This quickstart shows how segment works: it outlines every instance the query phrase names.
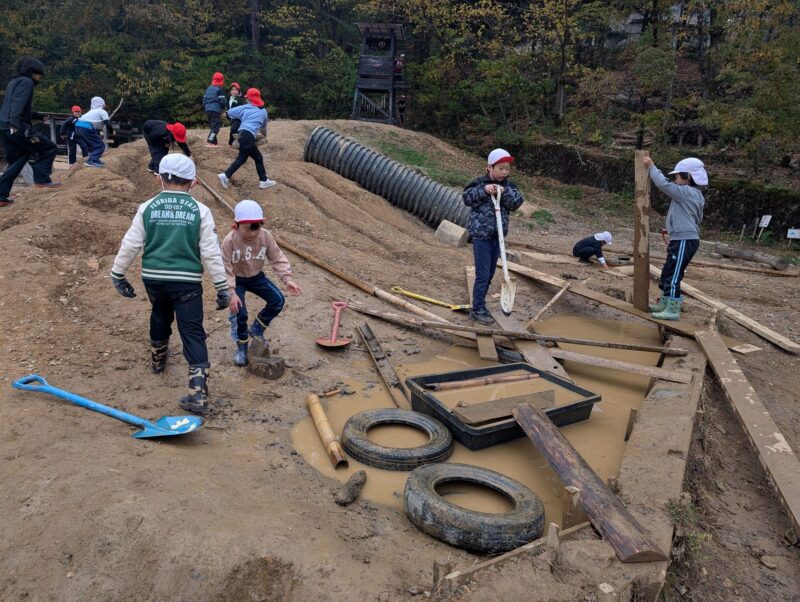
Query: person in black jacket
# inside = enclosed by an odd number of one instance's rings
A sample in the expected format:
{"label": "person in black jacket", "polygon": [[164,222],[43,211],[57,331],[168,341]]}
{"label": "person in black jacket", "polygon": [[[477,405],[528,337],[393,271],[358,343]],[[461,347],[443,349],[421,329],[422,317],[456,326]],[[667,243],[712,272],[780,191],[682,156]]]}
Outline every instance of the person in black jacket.
{"label": "person in black jacket", "polygon": [[572,252],[574,257],[578,257],[581,263],[590,263],[589,259],[595,255],[600,263],[605,269],[609,268],[603,255],[602,248],[605,245],[611,245],[612,241],[612,237],[608,230],[582,239],[575,244]]}
{"label": "person in black jacket", "polygon": [[187,134],[185,126],[178,122],[172,124],[159,120],[147,120],[141,128],[150,153],[151,159],[148,166],[148,170],[155,174],[159,173],[159,165],[162,159],[167,155],[174,144],[178,145],[186,157],[191,157],[191,152],[186,142]]}
{"label": "person in black jacket", "polygon": [[88,156],[89,150],[84,140],[78,136],[75,130],[75,122],[81,117],[82,113],[81,107],[76,105],[71,108],[72,115],[64,121],[60,129],[60,134],[66,141],[68,148],[68,162],[70,166],[77,162],[77,147],[80,145],[82,157]]}
{"label": "person in black jacket", "polygon": [[524,202],[523,196],[512,181],[508,179],[511,164],[514,159],[508,152],[502,149],[495,149],[489,155],[486,175],[475,179],[463,190],[463,203],[471,208],[468,229],[472,238],[475,267],[475,280],[473,288],[472,308],[469,315],[470,319],[483,324],[490,324],[495,321],[485,306],[485,297],[495,272],[500,253],[497,223],[492,196],[500,192],[500,211],[504,236],[508,234],[509,212],[518,209]]}
{"label": "person in black jacket", "polygon": [[[244,104],[245,100],[241,96],[241,89],[239,83],[233,82],[230,88],[227,110]],[[229,132],[228,146],[232,148],[235,139],[234,136],[238,134],[238,130],[242,120],[236,119],[231,119],[230,134]]]}
{"label": "person in black jacket", "polygon": [[33,129],[32,120],[46,117],[46,115],[32,111],[32,104],[34,87],[42,78],[44,71],[44,65],[34,57],[23,56],[14,64],[14,77],[6,88],[4,99],[0,111],[0,139],[4,147],[8,165],[0,178],[0,206],[10,205],[13,201],[9,196],[14,181],[30,158],[36,156],[32,164],[35,188],[47,188],[61,186],[60,182],[53,182],[50,177],[54,160],[57,154],[57,146],[51,141],[43,137]]}

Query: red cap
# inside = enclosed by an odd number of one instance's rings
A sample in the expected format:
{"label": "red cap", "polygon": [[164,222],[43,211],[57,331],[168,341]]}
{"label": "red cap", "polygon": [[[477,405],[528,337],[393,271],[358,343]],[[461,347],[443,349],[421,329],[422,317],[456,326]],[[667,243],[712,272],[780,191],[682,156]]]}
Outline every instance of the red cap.
{"label": "red cap", "polygon": [[235,82],[234,82],[229,86],[232,88],[234,87],[240,90],[241,90],[241,87],[239,83]]}
{"label": "red cap", "polygon": [[71,111],[72,112],[82,112],[82,111],[81,107],[76,105],[77,106],[72,106]]}
{"label": "red cap", "polygon": [[224,84],[224,77],[222,73],[220,72],[216,72],[213,74],[212,81],[212,85],[216,85],[220,86]]}
{"label": "red cap", "polygon": [[166,129],[171,132],[176,141],[180,143],[186,143],[187,131],[184,125],[179,122],[175,123],[166,125]]}
{"label": "red cap", "polygon": [[264,103],[261,97],[260,89],[254,88],[249,88],[245,95],[248,100],[255,106],[259,107],[263,107]]}

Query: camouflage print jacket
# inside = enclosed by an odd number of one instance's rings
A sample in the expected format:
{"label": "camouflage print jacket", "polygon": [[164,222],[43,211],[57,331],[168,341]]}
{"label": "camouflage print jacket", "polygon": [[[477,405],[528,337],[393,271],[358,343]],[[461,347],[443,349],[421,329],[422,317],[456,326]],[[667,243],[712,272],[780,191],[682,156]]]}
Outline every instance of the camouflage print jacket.
{"label": "camouflage print jacket", "polygon": [[509,212],[518,209],[524,201],[522,195],[512,181],[508,179],[501,182],[495,182],[487,175],[473,180],[464,190],[462,199],[465,205],[471,208],[468,229],[473,239],[490,240],[497,237],[497,227],[492,198],[484,189],[485,185],[496,183],[505,188],[500,200],[501,213],[503,228],[503,235],[507,237],[509,224]]}

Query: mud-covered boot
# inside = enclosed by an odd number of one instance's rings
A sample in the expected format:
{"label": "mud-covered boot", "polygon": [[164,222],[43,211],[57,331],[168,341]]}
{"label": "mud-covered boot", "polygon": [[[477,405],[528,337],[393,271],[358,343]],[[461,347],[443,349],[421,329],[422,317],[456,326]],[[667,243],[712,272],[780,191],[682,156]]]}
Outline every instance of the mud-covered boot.
{"label": "mud-covered boot", "polygon": [[236,366],[242,367],[248,365],[248,340],[243,341],[237,341],[237,349],[234,355],[233,361]]}
{"label": "mud-covered boot", "polygon": [[151,368],[154,373],[159,374],[164,372],[166,366],[169,350],[168,345],[169,339],[161,341],[157,341],[151,340]]}
{"label": "mud-covered boot", "polygon": [[662,294],[657,301],[655,305],[649,305],[649,311],[652,313],[663,312],[666,308],[666,297]]}
{"label": "mud-covered boot", "polygon": [[661,320],[667,320],[676,321],[680,319],[682,300],[681,298],[666,297],[666,306],[664,310],[660,312],[651,314],[653,318]]}
{"label": "mud-covered boot", "polygon": [[262,342],[267,343],[264,336],[265,330],[265,326],[256,318],[249,330],[249,334],[254,338],[260,339]]}
{"label": "mud-covered boot", "polygon": [[205,414],[208,410],[208,387],[207,383],[210,370],[206,367],[198,367],[190,366],[189,375],[189,395],[182,398],[179,402],[181,408],[187,411],[198,414]]}

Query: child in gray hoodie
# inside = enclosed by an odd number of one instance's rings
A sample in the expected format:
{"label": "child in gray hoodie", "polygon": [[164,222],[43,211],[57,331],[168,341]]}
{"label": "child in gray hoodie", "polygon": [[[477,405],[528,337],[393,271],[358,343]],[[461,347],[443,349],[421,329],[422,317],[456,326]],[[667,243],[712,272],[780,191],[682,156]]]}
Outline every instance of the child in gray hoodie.
{"label": "child in gray hoodie", "polygon": [[701,160],[694,158],[687,158],[678,162],[670,175],[675,175],[675,181],[671,182],[654,164],[648,156],[643,161],[655,186],[670,198],[670,203],[666,218],[666,228],[669,234],[667,258],[662,270],[659,286],[661,294],[657,304],[649,306],[652,316],[657,319],[676,320],[680,318],[682,299],[680,292],[680,285],[687,267],[699,247],[699,229],[703,217],[704,197],[699,187],[708,185],[708,175]]}

